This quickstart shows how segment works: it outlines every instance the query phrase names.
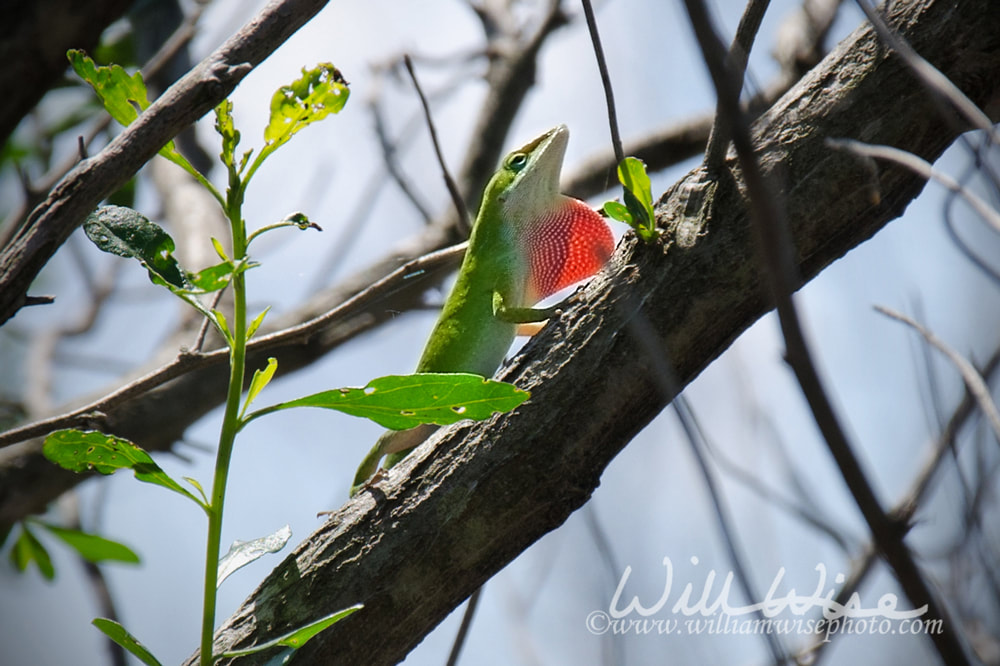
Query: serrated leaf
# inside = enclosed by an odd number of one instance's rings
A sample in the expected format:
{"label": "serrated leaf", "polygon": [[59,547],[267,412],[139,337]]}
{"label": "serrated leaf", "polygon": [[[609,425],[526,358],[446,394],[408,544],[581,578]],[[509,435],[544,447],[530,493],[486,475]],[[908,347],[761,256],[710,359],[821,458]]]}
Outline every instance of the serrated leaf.
{"label": "serrated leaf", "polygon": [[309,624],[270,641],[257,645],[245,650],[229,651],[218,656],[222,658],[232,658],[249,655],[276,647],[282,646],[297,650],[312,638],[323,630],[363,608],[363,604],[357,604],[319,619]]}
{"label": "serrated leaf", "polygon": [[248,342],[254,334],[259,328],[270,309],[268,305],[264,310],[255,317],[249,324],[246,336]]}
{"label": "serrated leaf", "polygon": [[279,88],[272,97],[270,108],[270,118],[264,132],[264,138],[271,152],[281,145],[297,132],[311,123],[321,120],[331,113],[338,113],[343,107],[349,96],[348,85],[339,71],[331,63],[322,63],[309,70],[302,68],[303,76],[289,85]]}
{"label": "serrated leaf", "polygon": [[632,217],[625,205],[616,201],[608,201],[603,206],[602,210],[606,216],[623,223],[632,225]]}
{"label": "serrated leaf", "polygon": [[270,407],[251,415],[247,421],[264,413],[296,407],[315,407],[336,410],[356,416],[368,418],[389,429],[406,429],[427,423],[445,425],[465,419],[484,420],[496,413],[510,411],[529,398],[530,394],[508,383],[486,379],[478,375],[462,373],[418,373],[410,375],[381,377],[373,380],[364,388],[346,388],[327,391]]}
{"label": "serrated leaf", "polygon": [[35,562],[42,576],[50,581],[54,578],[55,572],[48,552],[29,529],[26,524],[22,522],[20,535],[14,543],[9,555],[10,561],[17,570],[23,572],[31,562]]}
{"label": "serrated leaf", "polygon": [[43,453],[48,460],[64,468],[78,473],[92,471],[107,475],[121,469],[132,469],[137,479],[169,489],[186,497],[204,507],[203,503],[164,472],[145,451],[128,440],[99,432],[67,429],[54,432],[47,436],[43,445]]}
{"label": "serrated leaf", "polygon": [[267,554],[279,552],[285,546],[292,535],[290,527],[287,525],[270,535],[249,541],[234,540],[227,553],[220,560],[218,568],[218,575],[217,588],[230,575],[239,569],[253,562]]}
{"label": "serrated leaf", "polygon": [[137,564],[141,562],[137,554],[128,547],[118,542],[107,539],[98,535],[52,525],[41,521],[36,522],[76,551],[81,557],[90,562],[97,563],[108,561],[114,561]]}
{"label": "serrated leaf", "polygon": [[263,370],[259,369],[255,370],[248,390],[248,394],[243,409],[243,414],[263,388],[270,382],[274,375],[277,367],[277,360],[271,356],[267,361],[267,365]]}
{"label": "serrated leaf", "polygon": [[134,258],[141,262],[150,274],[150,279],[182,290],[190,287],[173,253],[175,246],[174,241],[167,232],[133,209],[117,206],[102,206],[90,214],[84,222],[84,229],[88,237],[103,251],[125,257]]}
{"label": "serrated leaf", "polygon": [[148,666],[162,666],[152,653],[134,637],[119,623],[105,618],[95,618],[91,623],[109,638]]}

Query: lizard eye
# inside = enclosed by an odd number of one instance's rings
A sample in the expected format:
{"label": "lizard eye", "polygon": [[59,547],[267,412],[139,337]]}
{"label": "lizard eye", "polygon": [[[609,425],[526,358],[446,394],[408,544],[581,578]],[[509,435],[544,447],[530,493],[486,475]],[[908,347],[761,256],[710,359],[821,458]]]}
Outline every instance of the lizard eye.
{"label": "lizard eye", "polygon": [[506,166],[513,171],[518,172],[526,166],[527,162],[527,156],[523,153],[515,153],[508,158]]}

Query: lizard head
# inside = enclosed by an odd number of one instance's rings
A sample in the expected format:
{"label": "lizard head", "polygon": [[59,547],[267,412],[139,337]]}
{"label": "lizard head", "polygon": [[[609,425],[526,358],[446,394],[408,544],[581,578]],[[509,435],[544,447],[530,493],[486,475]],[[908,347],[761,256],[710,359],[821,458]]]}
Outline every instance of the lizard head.
{"label": "lizard head", "polygon": [[559,193],[560,173],[569,137],[569,129],[564,125],[559,125],[538,137],[506,157],[490,185],[500,207],[503,229],[522,264],[524,284],[521,301],[525,304],[534,303],[595,274],[606,263],[614,248],[613,236],[605,220],[585,203]]}

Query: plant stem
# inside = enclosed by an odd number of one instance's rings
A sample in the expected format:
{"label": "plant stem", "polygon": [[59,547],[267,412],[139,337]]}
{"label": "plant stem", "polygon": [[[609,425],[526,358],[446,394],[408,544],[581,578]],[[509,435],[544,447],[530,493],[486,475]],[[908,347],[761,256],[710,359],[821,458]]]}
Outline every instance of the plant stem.
{"label": "plant stem", "polygon": [[[212,666],[214,659],[212,654],[217,594],[218,567],[226,486],[235,437],[241,426],[239,417],[245,370],[246,350],[246,286],[244,273],[240,272],[233,276],[232,282],[234,301],[233,323],[230,361],[231,369],[224,418],[219,440],[210,506],[208,510],[209,517],[205,564],[202,631],[201,636],[201,666]],[[230,200],[227,210],[231,225],[234,256],[239,260],[245,258],[247,241],[245,226],[241,217],[242,187],[230,187]]]}

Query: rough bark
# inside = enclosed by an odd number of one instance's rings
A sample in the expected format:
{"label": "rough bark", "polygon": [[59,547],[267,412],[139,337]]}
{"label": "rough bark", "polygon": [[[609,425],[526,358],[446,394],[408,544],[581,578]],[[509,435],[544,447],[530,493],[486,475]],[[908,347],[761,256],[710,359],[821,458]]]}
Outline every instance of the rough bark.
{"label": "rough bark", "polygon": [[[301,652],[302,663],[395,664],[462,600],[541,536],[555,528],[590,497],[608,463],[677,393],[769,308],[763,297],[738,170],[731,161],[717,189],[708,222],[684,217],[684,186],[675,186],[659,201],[658,220],[691,242],[647,247],[629,239],[618,251],[609,270],[576,296],[580,304],[546,327],[502,375],[532,392],[532,399],[512,413],[487,422],[443,429],[377,485],[348,502],[279,566],[218,633],[218,649],[246,648],[337,609],[363,602],[364,609],[317,636]],[[778,187],[786,208],[803,282],[900,215],[925,184],[908,172],[883,164],[875,172],[852,155],[831,149],[824,140],[838,136],[898,146],[933,161],[963,130],[955,116],[943,117],[927,93],[899,60],[888,53],[866,26],[848,38],[755,124],[755,142],[764,170]],[[889,22],[996,120],[1000,112],[1000,36],[988,26],[1000,25],[1000,6],[993,0],[916,0],[891,4]],[[271,654],[236,659],[241,664],[264,663]]]}

